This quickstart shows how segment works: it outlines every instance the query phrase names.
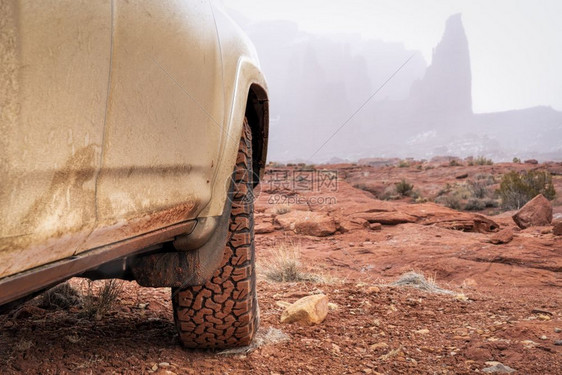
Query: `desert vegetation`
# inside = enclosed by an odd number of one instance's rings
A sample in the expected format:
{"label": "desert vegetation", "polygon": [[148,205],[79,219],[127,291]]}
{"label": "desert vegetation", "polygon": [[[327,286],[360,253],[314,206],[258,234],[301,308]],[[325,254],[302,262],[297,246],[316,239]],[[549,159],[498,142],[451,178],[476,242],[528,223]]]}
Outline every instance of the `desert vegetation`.
{"label": "desert vegetation", "polygon": [[305,281],[312,282],[317,282],[321,281],[321,277],[305,270],[301,260],[301,248],[300,244],[290,241],[285,241],[280,243],[272,249],[271,256],[267,263],[260,264],[260,268],[263,269],[263,274],[267,280],[275,282],[301,282]]}
{"label": "desert vegetation", "polygon": [[540,194],[544,195],[547,199],[552,200],[555,198],[556,194],[552,180],[552,176],[548,171],[540,170],[532,170],[527,172],[519,172],[513,171],[505,174],[502,178],[498,191],[501,201],[502,208],[507,209],[518,209],[537,195]]}
{"label": "desert vegetation", "polygon": [[497,183],[494,177],[490,174],[476,174],[473,178],[461,183],[447,183],[438,193],[435,202],[445,205],[447,207],[458,210],[475,211],[480,211],[487,208],[498,207],[498,201],[495,186]]}
{"label": "desert vegetation", "polygon": [[395,182],[395,187],[396,193],[402,197],[410,196],[411,195],[413,191],[414,185],[408,182],[404,179],[402,179],[402,180],[396,183]]}

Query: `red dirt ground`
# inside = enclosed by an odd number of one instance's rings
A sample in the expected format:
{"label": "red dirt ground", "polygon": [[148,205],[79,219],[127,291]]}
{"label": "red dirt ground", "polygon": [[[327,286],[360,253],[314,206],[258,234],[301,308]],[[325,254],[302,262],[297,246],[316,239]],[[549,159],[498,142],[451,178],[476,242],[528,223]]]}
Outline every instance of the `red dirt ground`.
{"label": "red dirt ground", "polygon": [[[142,288],[132,282],[125,282],[118,299],[103,316],[87,318],[81,306],[55,310],[40,309],[37,299],[8,314],[0,316],[0,373],[61,374],[117,373],[122,374],[307,374],[463,374],[482,372],[488,361],[497,361],[516,370],[516,374],[562,374],[562,347],[555,344],[562,336],[562,237],[553,235],[551,226],[519,230],[508,213],[488,217],[502,227],[514,230],[514,239],[506,244],[495,245],[489,242],[493,233],[448,229],[450,224],[469,223],[474,214],[457,212],[431,203],[414,204],[409,198],[393,201],[379,201],[370,193],[354,188],[357,183],[382,184],[384,189],[403,178],[413,183],[423,196],[432,199],[446,183],[454,184],[462,174],[489,173],[497,177],[509,170],[542,167],[519,164],[498,164],[491,166],[459,167],[437,166],[431,169],[342,165],[325,168],[337,171],[337,186],[302,188],[308,177],[297,177],[293,168],[280,168],[288,177],[282,182],[277,172],[268,173],[256,206],[256,224],[262,233],[256,236],[261,324],[262,345],[247,352],[232,354],[185,350],[179,344],[173,323],[169,290]],[[317,326],[283,325],[278,321],[283,309],[276,302],[293,302],[302,296],[324,292],[337,307]],[[280,246],[294,246],[299,249],[306,271],[322,276],[324,282],[274,283],[263,277]],[[307,235],[306,230],[283,228],[278,218],[298,211],[313,212],[336,223],[337,232],[323,237]],[[388,286],[401,275],[412,270],[434,279],[440,287],[451,290],[453,294],[435,294],[411,288]],[[389,212],[395,217],[415,217],[414,222],[382,226],[380,230],[370,229],[360,217]],[[88,283],[80,278],[70,280],[70,284],[85,294]],[[555,220],[562,219],[562,203],[559,198],[553,202]],[[559,174],[553,177],[558,196],[562,195],[562,179]],[[283,197],[302,200],[284,210]],[[562,165],[552,163],[545,167],[556,173]],[[312,175],[318,186],[322,175],[314,171]],[[287,339],[275,342],[281,331]]]}

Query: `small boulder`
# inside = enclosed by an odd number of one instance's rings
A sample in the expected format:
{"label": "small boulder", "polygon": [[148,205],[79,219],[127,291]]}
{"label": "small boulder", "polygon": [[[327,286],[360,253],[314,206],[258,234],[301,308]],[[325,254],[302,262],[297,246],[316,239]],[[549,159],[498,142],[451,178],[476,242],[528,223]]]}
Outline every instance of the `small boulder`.
{"label": "small boulder", "polygon": [[539,162],[535,159],[527,159],[529,160],[525,160],[524,163],[527,164],[537,165],[538,163]]}
{"label": "small boulder", "polygon": [[378,231],[382,230],[382,225],[379,223],[371,223],[369,226],[370,229],[374,231]]}
{"label": "small boulder", "polygon": [[562,221],[554,224],[553,230],[553,234],[557,236],[562,236]]}
{"label": "small boulder", "polygon": [[522,230],[532,226],[545,226],[551,224],[553,216],[551,202],[541,194],[539,194],[525,205],[518,211],[512,217],[515,222]]}
{"label": "small boulder", "polygon": [[310,325],[321,323],[326,317],[329,311],[328,298],[325,294],[318,294],[316,295],[307,296],[300,299],[286,308],[283,312],[280,319],[281,323],[291,323],[298,322]]}
{"label": "small boulder", "polygon": [[514,236],[513,230],[510,228],[505,228],[500,231],[493,234],[490,238],[490,242],[493,244],[506,244],[512,241],[512,240]]}

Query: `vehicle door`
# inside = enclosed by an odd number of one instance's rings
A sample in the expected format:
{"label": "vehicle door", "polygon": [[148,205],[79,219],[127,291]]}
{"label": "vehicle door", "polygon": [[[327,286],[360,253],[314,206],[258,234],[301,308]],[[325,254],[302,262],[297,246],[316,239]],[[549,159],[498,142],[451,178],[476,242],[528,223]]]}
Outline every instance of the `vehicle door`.
{"label": "vehicle door", "polygon": [[223,135],[224,99],[219,45],[211,7],[208,1],[150,0],[115,0],[114,33],[110,94],[103,148],[102,167],[97,186],[97,208],[102,236],[93,236],[86,247],[134,236],[193,218],[209,202],[213,173],[216,166]]}

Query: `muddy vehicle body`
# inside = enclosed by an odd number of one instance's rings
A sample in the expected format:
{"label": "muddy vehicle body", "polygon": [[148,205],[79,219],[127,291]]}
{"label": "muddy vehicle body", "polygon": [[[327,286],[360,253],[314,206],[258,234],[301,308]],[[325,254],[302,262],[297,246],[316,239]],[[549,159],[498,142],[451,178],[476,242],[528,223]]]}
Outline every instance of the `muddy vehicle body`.
{"label": "muddy vehicle body", "polygon": [[252,45],[222,8],[213,1],[50,0],[38,2],[23,0],[0,0],[0,111],[0,305],[7,306],[75,276],[137,280],[143,286],[172,287],[175,320],[182,341],[186,346],[217,347],[244,345],[250,341],[258,325],[254,267],[252,190],[263,173],[267,149],[268,115],[267,87]]}

